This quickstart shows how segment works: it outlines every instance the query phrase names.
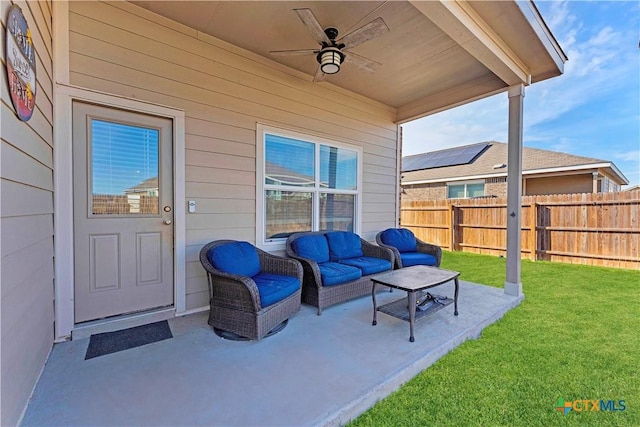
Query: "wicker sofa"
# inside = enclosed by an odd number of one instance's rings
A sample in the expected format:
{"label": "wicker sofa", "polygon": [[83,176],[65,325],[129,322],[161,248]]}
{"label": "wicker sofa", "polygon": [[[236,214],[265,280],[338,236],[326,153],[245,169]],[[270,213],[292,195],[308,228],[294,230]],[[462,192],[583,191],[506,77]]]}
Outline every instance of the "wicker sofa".
{"label": "wicker sofa", "polygon": [[303,275],[302,267],[298,261],[272,255],[255,247],[249,243],[230,240],[217,240],[207,244],[200,250],[200,261],[207,273],[210,295],[210,310],[208,323],[218,332],[225,331],[247,339],[260,340],[300,310],[301,304],[301,286]]}
{"label": "wicker sofa", "polygon": [[311,232],[295,233],[288,238],[286,244],[286,251],[288,256],[301,262],[304,272],[302,291],[302,301],[317,307],[319,316],[325,307],[357,297],[371,293],[372,286],[370,275],[391,270],[394,264],[394,256],[391,250],[369,243],[354,233],[339,231],[319,231]]}

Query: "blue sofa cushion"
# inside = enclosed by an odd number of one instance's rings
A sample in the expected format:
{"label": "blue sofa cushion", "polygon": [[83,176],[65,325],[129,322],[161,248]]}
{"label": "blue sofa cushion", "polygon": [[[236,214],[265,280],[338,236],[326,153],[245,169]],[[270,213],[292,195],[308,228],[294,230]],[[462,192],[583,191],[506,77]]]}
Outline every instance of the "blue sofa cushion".
{"label": "blue sofa cushion", "polygon": [[363,257],[350,258],[341,260],[340,263],[352,266],[359,268],[362,272],[363,276],[379,273],[385,271],[391,270],[391,264],[388,260],[372,257],[361,256]]}
{"label": "blue sofa cushion", "polygon": [[416,252],[417,248],[416,240],[413,232],[407,229],[402,229],[392,228],[384,231],[381,235],[381,241],[385,244],[397,248],[400,253],[407,252]]}
{"label": "blue sofa cushion", "polygon": [[325,233],[328,242],[330,259],[333,261],[338,261],[345,259],[363,256],[363,253],[360,238],[357,234],[351,232],[339,231]]}
{"label": "blue sofa cushion", "polygon": [[261,306],[264,307],[274,304],[286,298],[294,293],[299,289],[301,284],[297,277],[293,276],[282,275],[266,273],[261,273],[252,277],[259,291]]}
{"label": "blue sofa cushion", "polygon": [[311,259],[319,263],[321,263],[329,261],[329,249],[327,241],[324,235],[306,235],[298,238],[292,242],[292,246],[296,254],[301,257]]}
{"label": "blue sofa cushion", "polygon": [[428,254],[417,252],[406,252],[400,254],[400,259],[401,257],[403,267],[407,267],[417,265],[436,266],[437,262],[437,257]]}
{"label": "blue sofa cushion", "polygon": [[349,281],[356,280],[362,277],[362,273],[359,268],[334,262],[326,262],[318,265],[320,271],[322,284],[324,286],[332,286],[341,284]]}
{"label": "blue sofa cushion", "polygon": [[242,241],[230,242],[211,248],[208,253],[209,260],[214,267],[219,270],[231,274],[252,277],[260,272],[261,267],[258,255],[254,246],[248,242]]}

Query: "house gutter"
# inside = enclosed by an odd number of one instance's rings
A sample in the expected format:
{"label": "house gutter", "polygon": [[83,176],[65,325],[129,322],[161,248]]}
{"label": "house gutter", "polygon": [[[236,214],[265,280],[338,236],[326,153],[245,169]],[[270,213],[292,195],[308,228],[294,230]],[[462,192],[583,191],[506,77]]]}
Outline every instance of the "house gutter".
{"label": "house gutter", "polygon": [[564,63],[569,59],[563,50],[541,15],[534,2],[530,0],[517,0],[516,4],[525,18],[529,23],[548,53],[549,57],[555,64],[557,71],[550,71],[542,75],[532,76],[532,83],[558,76],[564,73]]}
{"label": "house gutter", "polygon": [[[545,168],[527,170],[522,172],[523,176],[527,175],[546,174],[562,172],[586,170],[592,169],[609,168],[617,175],[622,184],[628,185],[629,181],[625,176],[613,163],[607,162],[602,163],[598,163],[574,166]],[[472,175],[460,177],[455,177],[444,179],[440,178],[434,179],[410,181],[403,182],[402,185],[413,185],[462,181],[474,180],[501,177],[507,177],[507,172],[502,172],[500,173],[490,174]]]}

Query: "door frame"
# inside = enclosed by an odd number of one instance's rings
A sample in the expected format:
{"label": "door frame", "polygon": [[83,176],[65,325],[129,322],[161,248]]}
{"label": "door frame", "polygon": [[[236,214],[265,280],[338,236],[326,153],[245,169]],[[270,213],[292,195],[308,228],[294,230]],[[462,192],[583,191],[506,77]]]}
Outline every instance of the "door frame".
{"label": "door frame", "polygon": [[57,83],[55,89],[54,118],[54,205],[55,327],[55,342],[68,340],[74,327],[74,256],[73,197],[72,142],[72,105],[74,101],[93,103],[101,106],[129,110],[135,112],[169,118],[173,123],[174,234],[174,315],[182,315],[186,314],[186,220],[185,177],[185,114],[183,110],[61,83]]}

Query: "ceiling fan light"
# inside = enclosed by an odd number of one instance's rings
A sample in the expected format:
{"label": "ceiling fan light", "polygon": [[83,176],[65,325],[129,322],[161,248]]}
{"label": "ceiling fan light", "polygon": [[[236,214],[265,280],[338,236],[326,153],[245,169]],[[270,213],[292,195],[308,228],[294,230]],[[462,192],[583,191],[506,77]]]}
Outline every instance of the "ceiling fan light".
{"label": "ceiling fan light", "polygon": [[340,71],[340,65],[344,57],[342,53],[336,48],[330,48],[324,50],[320,52],[319,57],[320,67],[323,73],[328,74],[334,74]]}

